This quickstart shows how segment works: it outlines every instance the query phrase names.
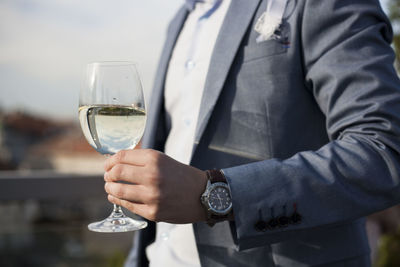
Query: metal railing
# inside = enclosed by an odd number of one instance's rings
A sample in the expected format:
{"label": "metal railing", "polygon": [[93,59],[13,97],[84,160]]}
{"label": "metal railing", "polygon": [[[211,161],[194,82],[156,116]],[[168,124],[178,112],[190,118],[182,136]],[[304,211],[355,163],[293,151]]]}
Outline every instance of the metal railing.
{"label": "metal railing", "polygon": [[0,172],[0,266],[94,266],[105,266],[104,263],[112,263],[112,266],[121,266],[127,256],[132,244],[132,233],[117,233],[110,235],[91,232],[87,230],[87,223],[104,218],[108,215],[112,207],[107,200],[104,185],[103,175],[62,174],[51,171],[40,171],[18,172]]}
{"label": "metal railing", "polygon": [[64,199],[69,200],[82,198],[105,197],[104,184],[103,176],[101,174],[97,175],[62,174],[49,171],[17,172],[0,172],[0,201],[13,200],[24,200],[35,199],[39,200]]}

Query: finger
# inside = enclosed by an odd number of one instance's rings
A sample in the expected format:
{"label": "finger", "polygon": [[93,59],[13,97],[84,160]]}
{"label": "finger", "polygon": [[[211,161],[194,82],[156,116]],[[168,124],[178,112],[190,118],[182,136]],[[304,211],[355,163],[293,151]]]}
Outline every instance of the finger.
{"label": "finger", "polygon": [[151,219],[150,218],[148,211],[147,213],[148,207],[146,204],[136,203],[131,202],[126,200],[117,198],[111,195],[108,195],[108,200],[112,203],[118,205],[127,209],[133,213],[138,215],[147,219]]}
{"label": "finger", "polygon": [[143,174],[144,169],[142,166],[138,166],[125,164],[118,164],[116,165],[115,165],[104,174],[104,180],[107,182],[125,181],[134,184],[141,184],[143,180],[144,172]]}
{"label": "finger", "polygon": [[133,150],[122,150],[110,157],[106,160],[104,166],[104,170],[107,171],[117,164],[127,164],[141,166],[145,165],[145,158],[146,150],[142,149],[137,149]]}
{"label": "finger", "polygon": [[142,147],[142,141],[141,139],[137,145],[136,145],[134,149],[141,149]]}
{"label": "finger", "polygon": [[137,203],[144,203],[148,202],[149,198],[150,198],[148,194],[146,193],[147,191],[143,186],[139,185],[123,184],[119,183],[107,182],[105,185],[105,190],[108,194],[113,196],[119,199],[128,200],[126,201]]}

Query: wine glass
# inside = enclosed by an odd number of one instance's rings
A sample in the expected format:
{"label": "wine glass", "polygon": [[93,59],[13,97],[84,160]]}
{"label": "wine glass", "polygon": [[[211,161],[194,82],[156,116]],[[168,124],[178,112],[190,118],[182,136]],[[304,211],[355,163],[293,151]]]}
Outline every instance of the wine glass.
{"label": "wine glass", "polygon": [[[79,105],[79,119],[84,135],[88,142],[95,150],[104,155],[112,155],[121,150],[132,149],[139,143],[144,131],[146,120],[145,104],[141,82],[135,64],[131,62],[96,62],[88,65],[87,70],[87,78],[85,86],[81,87]],[[113,210],[110,216],[102,221],[92,223],[88,225],[89,230],[99,232],[119,232],[132,231],[142,229],[147,226],[147,222],[130,218],[125,215],[120,206],[114,204]]]}

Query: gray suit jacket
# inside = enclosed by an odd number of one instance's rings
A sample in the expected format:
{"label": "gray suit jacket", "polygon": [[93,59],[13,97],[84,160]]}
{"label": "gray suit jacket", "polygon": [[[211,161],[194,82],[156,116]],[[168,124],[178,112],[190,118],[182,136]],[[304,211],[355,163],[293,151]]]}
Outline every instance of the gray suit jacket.
{"label": "gray suit jacket", "polygon": [[[232,0],[214,49],[201,105],[191,165],[203,169],[220,168],[225,172],[232,194],[235,221],[218,223],[212,229],[204,223],[193,224],[202,266],[307,266],[322,265],[367,255],[369,251],[365,231],[363,216],[396,204],[400,201],[400,83],[393,67],[394,54],[390,46],[392,35],[390,24],[380,7],[378,0],[289,0],[278,38],[256,43],[258,33],[254,31],[254,24],[266,8],[267,0]],[[150,104],[148,123],[143,146],[162,150],[169,130],[163,105],[163,87],[169,59],[187,12],[183,7],[170,24],[168,36],[160,62]],[[144,247],[154,239],[154,224],[135,234],[134,247],[128,264],[145,267]],[[359,262],[347,266],[361,266]]]}

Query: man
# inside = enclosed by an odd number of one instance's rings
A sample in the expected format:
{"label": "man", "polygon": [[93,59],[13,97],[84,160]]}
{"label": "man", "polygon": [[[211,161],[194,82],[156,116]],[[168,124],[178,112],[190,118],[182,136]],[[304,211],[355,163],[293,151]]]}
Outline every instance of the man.
{"label": "man", "polygon": [[[249,266],[371,266],[363,216],[399,203],[400,197],[400,83],[393,67],[394,54],[390,46],[392,35],[390,24],[376,0],[287,0],[223,0],[189,5],[190,0],[180,10],[170,25],[151,100],[146,134],[143,140],[143,149],[121,152],[107,160],[105,178],[110,201],[121,205],[151,221],[158,221],[156,237],[154,224],[136,233],[133,250],[127,265],[146,266],[149,258],[151,266]],[[193,222],[195,241],[187,227]],[[204,8],[202,14],[195,13],[200,7]],[[120,184],[119,179],[132,184]]]}

